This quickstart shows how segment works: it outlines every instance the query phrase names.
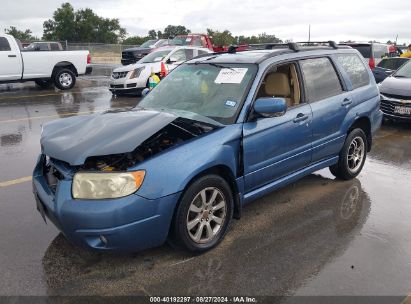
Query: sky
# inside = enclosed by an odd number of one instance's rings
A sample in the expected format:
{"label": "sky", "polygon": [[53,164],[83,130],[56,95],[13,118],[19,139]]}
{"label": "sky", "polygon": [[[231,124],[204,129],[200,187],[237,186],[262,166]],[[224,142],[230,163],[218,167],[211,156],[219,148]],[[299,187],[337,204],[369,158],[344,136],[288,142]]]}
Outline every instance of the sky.
{"label": "sky", "polygon": [[[383,42],[395,40],[397,34],[399,43],[411,44],[411,1],[363,0],[345,0],[341,1],[331,0],[277,0],[273,1],[261,0],[160,0],[152,1],[130,0],[70,0],[75,9],[90,8],[100,16],[108,18],[118,18],[122,27],[126,28],[128,36],[137,35],[146,35],[150,29],[162,30],[168,25],[183,25],[195,32],[202,33],[208,28],[219,30],[229,29],[234,35],[256,35],[264,32],[275,35],[283,40],[304,41],[308,40],[308,28],[311,23],[311,40],[331,40],[340,41],[345,40],[364,41],[375,40]],[[65,1],[55,0],[0,0],[0,31],[11,26],[15,26],[19,29],[30,29],[38,37],[42,37],[42,25],[44,21],[52,17],[53,12]]]}

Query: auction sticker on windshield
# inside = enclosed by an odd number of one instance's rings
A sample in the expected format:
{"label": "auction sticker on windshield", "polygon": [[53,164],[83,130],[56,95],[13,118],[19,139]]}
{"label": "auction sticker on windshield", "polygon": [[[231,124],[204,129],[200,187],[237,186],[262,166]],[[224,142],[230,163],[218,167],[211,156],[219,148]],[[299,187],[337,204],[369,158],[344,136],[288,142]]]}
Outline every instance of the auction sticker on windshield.
{"label": "auction sticker on windshield", "polygon": [[221,69],[214,82],[217,84],[229,83],[234,84],[240,84],[248,70],[248,68],[224,68],[222,69]]}

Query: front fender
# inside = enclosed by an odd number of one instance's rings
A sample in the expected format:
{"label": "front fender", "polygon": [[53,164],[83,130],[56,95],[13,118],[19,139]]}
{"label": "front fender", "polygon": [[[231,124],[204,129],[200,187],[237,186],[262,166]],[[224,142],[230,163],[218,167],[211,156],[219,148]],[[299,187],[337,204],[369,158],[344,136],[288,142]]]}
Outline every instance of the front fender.
{"label": "front fender", "polygon": [[232,172],[233,176],[237,177],[239,160],[240,144],[242,129],[241,124],[234,124],[212,131],[164,152],[148,160],[141,163],[131,170],[146,170],[146,176],[142,186],[136,194],[149,199],[154,199],[166,196],[183,190],[190,181],[198,174],[214,166],[223,165],[229,168]]}

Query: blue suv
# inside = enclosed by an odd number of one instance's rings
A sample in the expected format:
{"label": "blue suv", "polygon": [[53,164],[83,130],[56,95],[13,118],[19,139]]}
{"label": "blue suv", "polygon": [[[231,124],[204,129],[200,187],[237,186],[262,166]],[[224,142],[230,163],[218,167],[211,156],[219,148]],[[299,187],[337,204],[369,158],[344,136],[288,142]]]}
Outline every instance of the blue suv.
{"label": "blue suv", "polygon": [[253,200],[322,168],[329,167],[332,174],[341,179],[352,179],[360,173],[372,144],[372,139],[382,120],[379,92],[371,72],[356,50],[330,42],[325,45],[305,46],[296,43],[267,45],[267,49],[238,52],[233,47],[225,54],[208,54],[185,63],[171,73],[133,109],[112,111],[68,118],[48,123],[43,126],[41,141],[41,152],[33,176],[33,186],[38,209],[43,217],[53,222],[72,243],[92,249],[108,251],[135,251],[159,245],[168,240],[191,251],[201,252],[216,246],[223,238],[233,217],[240,218],[242,207]]}

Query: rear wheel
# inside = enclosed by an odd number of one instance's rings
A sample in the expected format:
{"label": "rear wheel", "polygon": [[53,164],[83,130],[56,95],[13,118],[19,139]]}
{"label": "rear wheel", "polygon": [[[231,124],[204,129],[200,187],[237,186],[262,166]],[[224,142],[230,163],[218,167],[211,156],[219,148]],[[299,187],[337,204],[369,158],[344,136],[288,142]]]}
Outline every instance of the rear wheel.
{"label": "rear wheel", "polygon": [[173,220],[172,234],[171,232],[172,243],[182,246],[191,251],[198,252],[203,252],[216,246],[223,238],[227,230],[233,214],[233,197],[230,187],[224,179],[216,175],[206,175],[192,183],[184,193]]}
{"label": "rear wheel", "polygon": [[367,142],[366,137],[362,129],[357,128],[351,131],[348,135],[344,144],[344,145],[339,154],[339,159],[338,163],[334,165],[329,168],[332,174],[338,178],[347,180],[351,179],[355,177],[360,173],[362,169],[366,159],[367,147]]}
{"label": "rear wheel", "polygon": [[58,70],[54,75],[54,82],[55,86],[61,90],[67,90],[73,88],[76,82],[76,77],[74,73],[69,69],[63,69],[65,68]]}

